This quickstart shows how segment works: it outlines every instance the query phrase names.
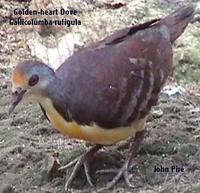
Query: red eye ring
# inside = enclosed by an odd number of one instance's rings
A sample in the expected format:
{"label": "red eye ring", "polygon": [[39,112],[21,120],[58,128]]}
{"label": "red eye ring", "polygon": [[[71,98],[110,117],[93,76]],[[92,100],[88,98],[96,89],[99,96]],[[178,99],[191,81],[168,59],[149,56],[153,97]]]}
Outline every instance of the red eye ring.
{"label": "red eye ring", "polygon": [[29,86],[31,86],[31,87],[37,84],[39,80],[39,76],[37,75],[32,75],[30,79],[29,80]]}

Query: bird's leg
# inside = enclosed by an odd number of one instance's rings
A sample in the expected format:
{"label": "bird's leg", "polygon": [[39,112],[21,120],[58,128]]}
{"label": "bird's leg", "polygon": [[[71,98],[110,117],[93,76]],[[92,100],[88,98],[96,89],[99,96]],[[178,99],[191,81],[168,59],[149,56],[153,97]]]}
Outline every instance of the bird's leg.
{"label": "bird's leg", "polygon": [[[129,179],[128,174],[129,167],[131,166],[134,156],[135,158],[139,152],[141,143],[142,143],[144,136],[145,131],[141,131],[136,133],[134,140],[131,144],[129,150],[127,158],[125,162],[122,167],[118,170],[117,169],[117,174],[113,179],[113,180],[106,185],[106,187],[99,189],[98,193],[99,192],[112,188],[122,177],[123,177],[128,187],[135,187],[130,183]],[[104,173],[103,169],[102,172],[103,173]],[[111,172],[113,172],[112,170]],[[106,170],[105,171],[106,173]]]}
{"label": "bird's leg", "polygon": [[61,170],[71,167],[73,165],[75,165],[72,172],[65,185],[65,190],[68,190],[69,186],[70,187],[73,180],[76,176],[81,166],[85,167],[84,168],[84,169],[88,183],[92,186],[93,186],[93,184],[91,180],[90,173],[90,169],[89,164],[90,166],[90,161],[93,159],[94,155],[102,146],[103,145],[96,145],[90,149],[82,155],[69,163],[67,165],[60,168],[58,169]]}

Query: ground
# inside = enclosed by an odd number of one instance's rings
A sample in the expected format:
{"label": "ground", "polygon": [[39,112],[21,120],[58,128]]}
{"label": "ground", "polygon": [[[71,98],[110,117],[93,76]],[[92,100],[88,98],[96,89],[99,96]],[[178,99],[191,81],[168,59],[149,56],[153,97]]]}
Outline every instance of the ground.
{"label": "ground", "polygon": [[[113,189],[106,192],[168,193],[200,193],[200,91],[199,87],[200,81],[200,56],[199,52],[200,44],[200,32],[199,11],[195,19],[188,27],[186,31],[176,43],[174,49],[174,79],[169,81],[168,85],[175,85],[175,81],[184,88],[182,92],[172,96],[162,93],[157,107],[153,108],[147,124],[147,130],[144,142],[140,152],[134,163],[134,167],[130,171],[130,180],[135,185],[134,189],[127,188],[122,180]],[[7,193],[15,193],[19,192],[28,193],[54,193],[63,192],[64,184],[65,180],[72,170],[56,172],[53,154],[58,156],[61,165],[65,164],[75,157],[83,152],[91,146],[82,142],[71,139],[67,139],[60,134],[56,132],[46,120],[38,106],[27,101],[17,107],[13,115],[8,116],[8,110],[11,98],[11,93],[10,76],[12,67],[20,60],[26,58],[30,58],[30,52],[25,41],[29,38],[33,38],[33,33],[24,33],[20,27],[12,27],[5,23],[0,27],[0,98],[0,192]],[[101,1],[87,1],[85,0],[83,4],[79,3],[72,5],[81,11],[80,16],[83,23],[81,27],[74,28],[72,32],[81,34],[85,45],[102,38],[113,31],[129,25],[165,15],[185,2],[180,0],[175,1],[165,0],[133,1],[127,1],[128,8],[125,6],[118,9],[108,9],[103,6]],[[112,179],[113,175],[109,174],[107,175],[97,174],[96,171],[104,168],[119,168],[126,157],[126,153],[128,149],[129,140],[113,146],[103,148],[97,155],[92,166],[91,172],[95,186],[95,188],[90,188],[86,182],[83,170],[74,182],[71,191],[75,193],[82,192],[88,193],[104,186],[108,181]],[[0,15],[5,16],[10,8],[29,5],[30,2],[4,1],[0,2]],[[154,172],[154,166],[162,166],[167,167],[175,166],[184,168],[184,172],[170,172],[162,173]]]}

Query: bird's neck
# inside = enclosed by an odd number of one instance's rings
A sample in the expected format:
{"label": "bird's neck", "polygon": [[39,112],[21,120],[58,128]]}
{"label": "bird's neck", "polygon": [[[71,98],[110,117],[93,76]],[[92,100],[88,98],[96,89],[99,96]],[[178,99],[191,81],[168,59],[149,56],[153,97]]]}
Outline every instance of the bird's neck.
{"label": "bird's neck", "polygon": [[50,101],[57,112],[62,115],[63,118],[68,121],[70,120],[68,107],[69,101],[69,99],[67,89],[67,85],[64,85],[62,81],[60,79],[56,78],[55,80],[51,82],[43,92],[38,96],[37,96],[36,100],[43,106],[44,110],[48,113],[48,106],[46,105],[46,101]]}
{"label": "bird's neck", "polygon": [[50,98],[53,102],[55,101],[59,101],[64,103],[65,101],[65,104],[68,98],[67,87],[67,85],[65,84],[63,84],[62,80],[61,80],[57,78],[46,88],[45,93],[46,97]]}

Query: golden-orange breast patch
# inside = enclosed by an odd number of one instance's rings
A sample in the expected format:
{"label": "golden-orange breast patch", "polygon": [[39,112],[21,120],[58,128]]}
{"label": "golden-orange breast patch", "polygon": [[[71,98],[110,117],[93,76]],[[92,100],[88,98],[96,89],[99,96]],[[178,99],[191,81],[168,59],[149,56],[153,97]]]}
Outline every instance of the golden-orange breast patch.
{"label": "golden-orange breast patch", "polygon": [[66,136],[87,141],[91,143],[97,144],[108,145],[114,144],[129,137],[134,136],[137,131],[141,131],[145,129],[145,125],[147,117],[144,118],[133,122],[130,126],[114,128],[115,129],[105,129],[95,124],[89,125],[80,125],[74,121],[72,122],[67,122],[56,110],[52,104],[51,100],[49,98],[41,97],[43,96],[39,96],[36,98],[45,110],[50,121],[55,129],[56,129],[61,133]]}

